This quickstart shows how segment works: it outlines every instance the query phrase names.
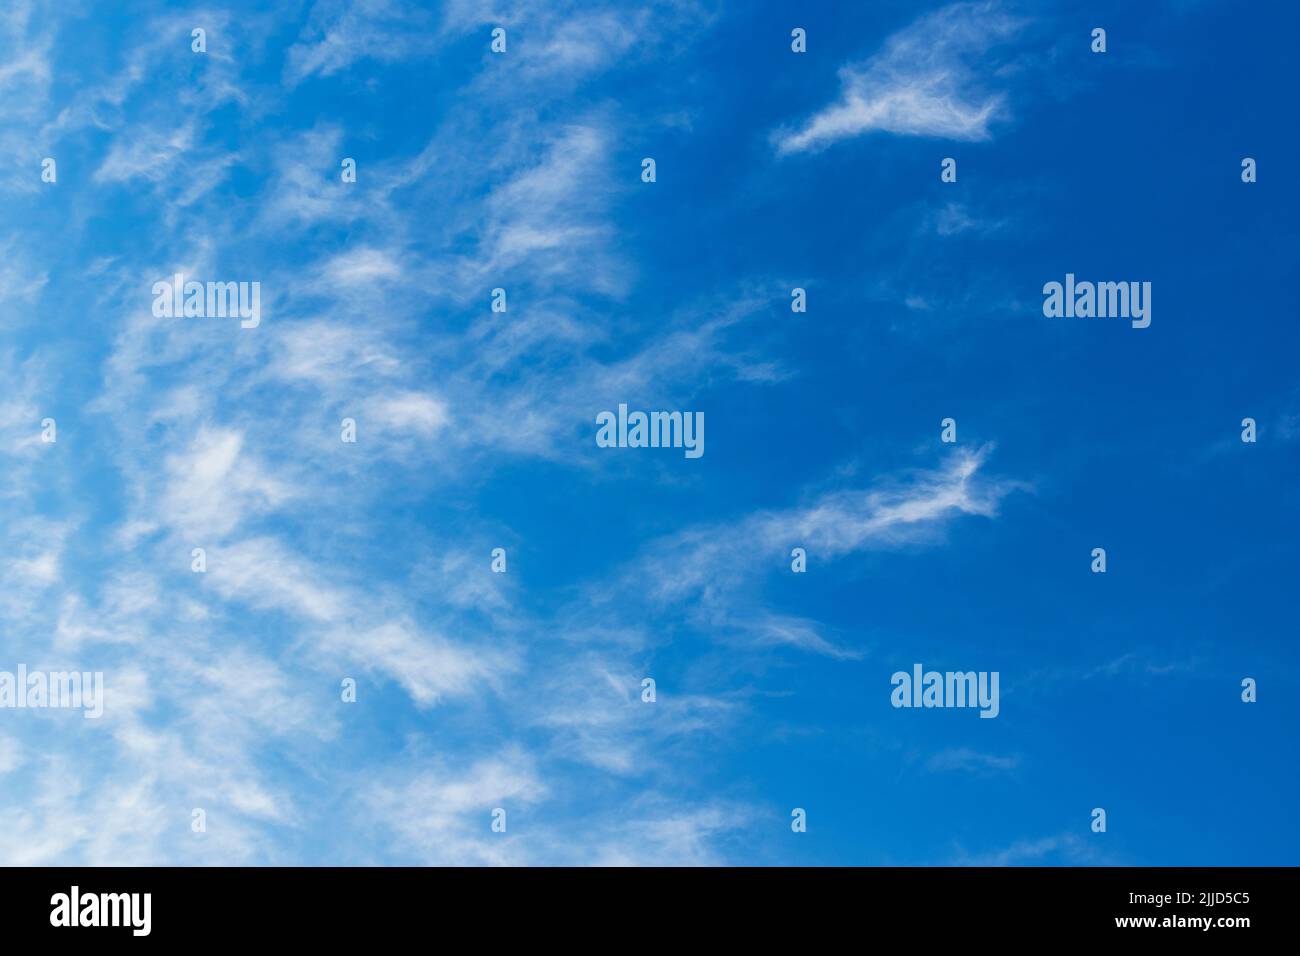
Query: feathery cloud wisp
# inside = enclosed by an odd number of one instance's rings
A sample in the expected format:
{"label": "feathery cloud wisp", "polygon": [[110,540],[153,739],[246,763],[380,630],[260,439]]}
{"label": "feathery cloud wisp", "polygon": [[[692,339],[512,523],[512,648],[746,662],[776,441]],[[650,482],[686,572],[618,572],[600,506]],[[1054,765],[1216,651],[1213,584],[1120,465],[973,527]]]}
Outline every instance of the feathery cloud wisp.
{"label": "feathery cloud wisp", "polygon": [[818,149],[875,130],[902,135],[927,136],[967,141],[988,139],[990,123],[1004,114],[1005,94],[986,89],[972,61],[1015,34],[1021,24],[991,4],[962,4],[951,5],[921,18],[890,38],[880,52],[863,64],[843,68],[840,73],[842,89],[840,99],[809,117],[798,129],[781,131],[777,137],[777,152],[782,155]]}

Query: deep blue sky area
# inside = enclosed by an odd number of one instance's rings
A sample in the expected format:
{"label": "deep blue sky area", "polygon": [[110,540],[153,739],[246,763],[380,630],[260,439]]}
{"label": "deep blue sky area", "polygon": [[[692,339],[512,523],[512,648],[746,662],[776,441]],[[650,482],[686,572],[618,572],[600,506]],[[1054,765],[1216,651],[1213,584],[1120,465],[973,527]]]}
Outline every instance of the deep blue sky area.
{"label": "deep blue sky area", "polygon": [[[0,670],[103,672],[105,712],[0,707],[0,864],[403,864],[1294,865],[1300,684],[1296,637],[1300,528],[1300,390],[1295,92],[1300,10],[1294,3],[804,3],[299,0],[189,8],[153,3],[10,4],[0,20],[0,465]],[[997,718],[970,707],[893,707],[891,676],[914,666],[1000,675]],[[598,447],[596,415],[619,408],[703,413],[705,449]],[[1044,315],[1045,283],[1078,281],[1150,283],[1150,321]],[[152,286],[174,277],[259,285],[260,318],[156,315]]]}

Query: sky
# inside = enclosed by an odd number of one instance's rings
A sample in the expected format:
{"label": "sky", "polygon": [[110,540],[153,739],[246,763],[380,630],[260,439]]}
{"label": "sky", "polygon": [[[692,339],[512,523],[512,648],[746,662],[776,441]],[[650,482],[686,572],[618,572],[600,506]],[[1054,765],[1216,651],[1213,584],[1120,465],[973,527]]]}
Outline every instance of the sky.
{"label": "sky", "polygon": [[[1297,608],[1300,537],[1300,377],[1296,376],[1297,243],[1296,5],[1227,3],[591,2],[304,0],[206,5],[15,1],[0,16],[0,671],[103,673],[103,716],[72,708],[0,708],[0,863],[29,865],[1297,865]],[[704,416],[704,452],[598,444],[597,415],[620,407]],[[1081,281],[1149,283],[1149,322],[1044,314],[1045,284]],[[893,706],[894,675],[914,669],[999,675],[998,709]],[[259,283],[259,318],[156,314],[154,285],[179,274],[196,281]]]}

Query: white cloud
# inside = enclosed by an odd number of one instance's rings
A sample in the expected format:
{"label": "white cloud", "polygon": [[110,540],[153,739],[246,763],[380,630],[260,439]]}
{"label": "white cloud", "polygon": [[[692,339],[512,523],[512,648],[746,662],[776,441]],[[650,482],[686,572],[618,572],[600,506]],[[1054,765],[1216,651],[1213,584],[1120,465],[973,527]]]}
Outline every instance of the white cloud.
{"label": "white cloud", "polygon": [[313,7],[301,37],[287,50],[284,77],[286,84],[292,87],[315,75],[327,77],[346,69],[359,60],[371,59],[383,62],[395,62],[428,50],[426,38],[431,34],[431,17],[418,6],[385,0],[320,0]]}
{"label": "white cloud", "polygon": [[314,621],[331,622],[340,619],[348,606],[345,597],[322,581],[323,574],[302,557],[273,538],[259,537],[209,550],[206,580],[226,599],[246,602],[251,606],[264,609],[281,609]]}
{"label": "white cloud", "polygon": [[664,809],[627,820],[618,834],[608,834],[604,841],[598,841],[585,862],[599,866],[715,866],[727,861],[716,845],[719,840],[752,824],[753,812],[747,807],[734,804],[707,804],[702,806]]}
{"label": "white cloud", "polygon": [[367,285],[376,281],[398,279],[402,273],[401,265],[381,249],[362,248],[339,255],[323,266],[323,273],[326,280],[336,285],[345,286]]}
{"label": "white cloud", "polygon": [[[462,769],[449,768],[441,762],[374,785],[363,791],[362,799],[372,813],[382,820],[399,839],[396,851],[413,854],[425,863],[447,865],[498,865],[534,862],[528,851],[512,831],[512,815],[542,800],[549,793],[532,758],[517,748],[510,748],[497,756],[481,759]],[[491,832],[492,812],[496,807],[506,810],[506,832]]]}
{"label": "white cloud", "polygon": [[444,427],[449,421],[448,409],[445,403],[430,395],[414,391],[400,391],[382,395],[371,402],[368,408],[370,418],[381,431],[412,431],[428,436]]}
{"label": "white cloud", "polygon": [[235,530],[248,515],[272,510],[295,495],[294,489],[287,483],[274,478],[250,455],[244,452],[244,434],[236,429],[202,427],[187,451],[166,456],[167,479],[157,517],[201,546],[219,539]]}
{"label": "white cloud", "polygon": [[456,643],[406,620],[397,620],[374,627],[333,631],[323,639],[319,649],[335,656],[341,656],[368,672],[378,672],[398,683],[419,707],[433,706],[447,698],[466,695],[479,687],[491,687],[518,668],[517,662],[501,647],[470,646]]}
{"label": "white cloud", "polygon": [[668,766],[663,756],[669,745],[699,735],[719,736],[731,725],[742,708],[733,701],[675,690],[650,704],[642,700],[641,675],[627,654],[608,651],[565,655],[565,665],[544,683],[539,679],[533,723],[552,732],[552,752],[620,776],[645,775]]}
{"label": "white cloud", "polygon": [[0,735],[0,774],[8,773],[19,767],[23,762],[23,750],[20,742],[16,739],[7,735]]}
{"label": "white cloud", "polygon": [[958,3],[924,16],[888,39],[881,51],[862,65],[844,67],[840,72],[841,90],[840,100],[812,115],[798,129],[782,131],[776,138],[778,153],[787,154],[823,148],[839,141],[875,130],[902,135],[927,136],[958,140],[981,140],[989,138],[989,124],[1005,115],[1005,93],[988,90],[980,74],[990,72],[990,50],[1016,33],[1021,24],[991,3]]}
{"label": "white cloud", "polygon": [[957,857],[946,865],[993,867],[1027,865],[1115,865],[1105,854],[1074,833],[1065,832],[1057,835],[1035,839],[1020,840],[1002,849],[972,856],[959,847]]}
{"label": "white cloud", "polygon": [[627,571],[612,594],[648,594],[656,607],[683,606],[716,633],[742,633],[751,644],[784,644],[837,657],[854,657],[859,653],[824,638],[815,623],[764,609],[754,593],[762,572],[788,568],[790,549],[803,546],[812,561],[825,561],[871,549],[892,548],[936,539],[949,520],[962,516],[994,517],[1000,500],[1022,484],[979,474],[990,448],[973,451],[956,451],[941,468],[881,482],[875,487],[825,493],[805,506],[750,515],[732,523],[689,528],[656,543]]}
{"label": "white cloud", "polygon": [[931,756],[926,763],[927,770],[939,772],[946,771],[958,771],[983,773],[1013,770],[1019,766],[1019,758],[1015,756],[1002,756],[981,752],[965,747],[944,750]]}
{"label": "white cloud", "polygon": [[[756,648],[785,646],[844,660],[862,657],[864,648],[845,646],[816,621],[768,608],[763,601],[764,583],[777,571],[788,573],[791,548],[804,547],[812,561],[826,562],[867,550],[894,548],[938,540],[949,521],[964,516],[994,517],[1001,499],[1024,484],[978,473],[991,449],[987,448],[955,451],[941,468],[882,479],[873,487],[824,493],[805,505],[784,510],[753,513],[731,522],[689,527],[654,542],[611,580],[592,586],[584,597],[608,627],[610,620],[643,622],[665,616],[676,624],[689,623],[720,642]],[[580,623],[565,626],[581,630]]]}
{"label": "white cloud", "polygon": [[94,175],[95,182],[121,182],[143,178],[155,181],[161,180],[170,173],[178,159],[193,146],[194,136],[193,123],[173,130],[141,132],[136,138],[116,141]]}

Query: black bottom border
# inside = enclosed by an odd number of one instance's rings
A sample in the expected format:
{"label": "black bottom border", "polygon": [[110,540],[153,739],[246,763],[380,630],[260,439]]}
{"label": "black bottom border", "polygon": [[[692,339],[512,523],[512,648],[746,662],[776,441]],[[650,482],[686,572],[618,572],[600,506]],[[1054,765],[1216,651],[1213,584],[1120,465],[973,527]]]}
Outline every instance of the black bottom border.
{"label": "black bottom border", "polygon": [[[950,937],[970,940],[1063,939],[1104,936],[1214,941],[1294,935],[1298,868],[797,868],[629,869],[253,868],[107,868],[0,868],[0,913],[8,941],[32,938],[132,944],[269,940],[330,943],[392,941],[451,929],[480,934],[483,941],[514,937],[531,942],[600,941],[617,947],[690,940],[770,944],[901,933],[919,943]],[[75,886],[77,921],[120,922],[118,926],[71,926]],[[149,894],[148,935],[142,934],[145,893]]]}

